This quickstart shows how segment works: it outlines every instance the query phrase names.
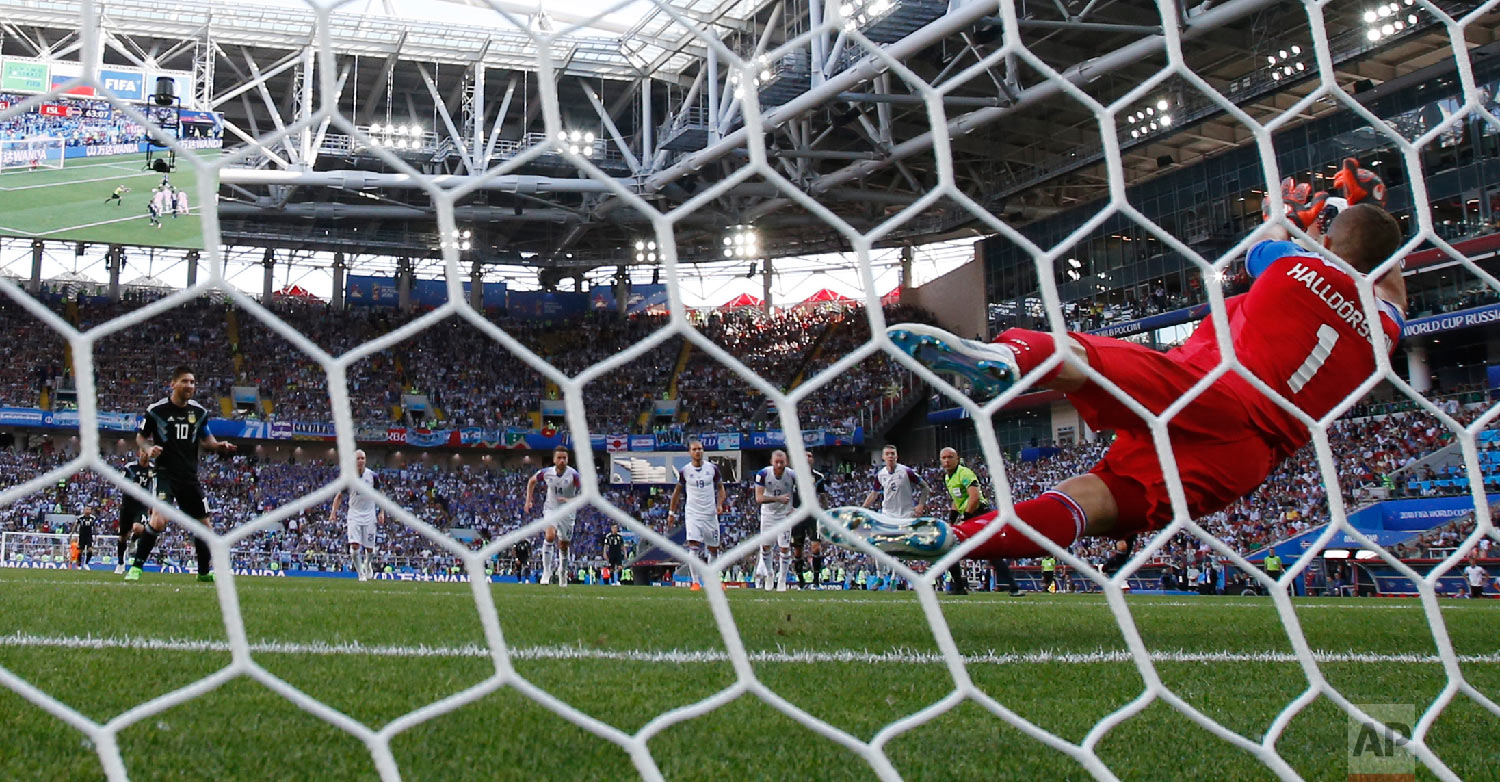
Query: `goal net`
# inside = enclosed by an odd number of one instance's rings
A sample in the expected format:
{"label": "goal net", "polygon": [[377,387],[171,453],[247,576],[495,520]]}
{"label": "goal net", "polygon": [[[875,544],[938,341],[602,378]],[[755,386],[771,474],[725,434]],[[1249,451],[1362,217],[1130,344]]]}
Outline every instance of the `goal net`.
{"label": "goal net", "polygon": [[0,173],[63,168],[65,160],[65,146],[62,139],[54,137],[33,137],[18,139],[0,139]]}
{"label": "goal net", "polygon": [[[76,539],[75,535],[66,534],[25,532],[0,532],[0,567],[25,568],[54,568],[74,565],[76,561],[70,557],[70,546]],[[115,553],[119,539],[117,535],[94,535],[91,563],[113,566],[117,564]]]}
{"label": "goal net", "polygon": [[[1463,257],[1440,231],[1426,197],[1419,152],[1468,119],[1500,126],[1493,97],[1477,84],[1465,35],[1493,32],[1471,29],[1495,2],[1436,4],[1427,0],[1401,0],[1377,11],[1342,10],[1336,39],[1327,22],[1338,4],[1307,0],[1300,7],[1308,35],[1296,64],[1269,56],[1281,76],[1256,75],[1269,98],[1274,82],[1297,80],[1307,88],[1275,97],[1275,116],[1258,120],[1226,95],[1244,93],[1243,84],[1195,72],[1184,55],[1185,40],[1204,35],[1228,52],[1242,43],[1243,34],[1219,29],[1271,5],[1263,0],[1181,5],[1173,0],[1137,3],[1123,17],[1139,38],[1112,52],[1082,52],[1071,67],[1051,65],[1030,48],[1046,35],[1073,22],[1030,20],[1018,0],[816,2],[781,42],[757,35],[784,5],[765,4],[765,14],[726,26],[707,23],[697,3],[625,0],[593,16],[497,11],[526,46],[500,55],[529,66],[529,77],[512,79],[504,103],[527,101],[521,143],[498,135],[483,144],[485,108],[474,104],[474,78],[438,85],[422,68],[416,92],[424,82],[438,104],[462,105],[471,120],[437,151],[459,150],[472,178],[440,170],[426,141],[393,143],[361,128],[369,120],[363,94],[356,108],[344,78],[355,69],[338,58],[330,40],[361,25],[334,17],[353,5],[309,1],[300,40],[313,42],[303,57],[286,57],[269,71],[298,70],[279,105],[300,107],[298,117],[286,123],[266,85],[271,76],[252,65],[246,82],[220,100],[248,103],[262,95],[275,122],[226,129],[244,143],[220,160],[195,157],[180,140],[164,139],[203,183],[217,175],[227,186],[267,187],[316,202],[316,187],[365,188],[415,185],[430,196],[438,237],[457,236],[486,192],[524,194],[502,208],[518,218],[566,184],[573,197],[565,208],[550,208],[560,226],[594,213],[655,238],[671,318],[659,333],[568,372],[529,349],[473,307],[462,286],[470,284],[471,264],[455,242],[440,246],[442,273],[452,294],[430,314],[331,353],[243,292],[226,275],[218,216],[203,214],[205,276],[159,305],[123,310],[113,320],[82,333],[15,286],[0,278],[0,291],[66,339],[78,385],[80,458],[47,474],[0,491],[0,503],[11,503],[63,475],[87,469],[108,477],[122,492],[135,489],[100,456],[98,395],[94,376],[104,334],[127,330],[208,293],[231,298],[245,320],[256,319],[327,373],[340,470],[338,482],[274,508],[257,507],[252,520],[217,534],[148,495],[141,500],[210,540],[215,563],[231,563],[236,547],[313,508],[325,508],[335,492],[365,489],[356,477],[352,367],[448,318],[473,328],[512,353],[517,370],[535,371],[561,398],[573,442],[590,442],[588,404],[595,385],[609,373],[642,360],[669,338],[680,338],[725,368],[723,397],[752,389],[769,401],[795,470],[808,479],[803,409],[828,382],[873,357],[913,372],[975,421],[981,461],[989,468],[987,491],[1008,518],[1015,506],[993,418],[1037,377],[982,406],[900,351],[887,336],[879,292],[872,289],[871,253],[916,220],[931,236],[950,230],[953,215],[929,212],[939,200],[1028,253],[1027,273],[1041,292],[1016,306],[1034,311],[1037,327],[1060,335],[1070,329],[1058,281],[1080,281],[1070,248],[1090,230],[1117,216],[1190,261],[1198,280],[1220,280],[1248,245],[1243,241],[1209,258],[1153,223],[1127,197],[1124,161],[1145,159],[1164,170],[1182,162],[1149,146],[1168,126],[1222,113],[1240,124],[1243,137],[1213,138],[1230,146],[1245,142],[1260,158],[1254,185],[1265,195],[1269,211],[1280,215],[1282,177],[1307,173],[1295,168],[1301,150],[1280,159],[1272,135],[1326,107],[1346,112],[1396,153],[1412,176],[1413,216],[1402,253],[1430,247],[1500,290],[1500,283]],[[504,533],[478,549],[460,545],[391,499],[375,493],[388,516],[444,549],[474,581],[472,597],[496,671],[481,683],[373,727],[289,684],[259,663],[261,649],[253,649],[240,602],[245,580],[220,567],[215,588],[231,655],[229,664],[193,685],[162,694],[104,722],[79,713],[60,698],[0,666],[0,683],[87,737],[111,780],[127,778],[121,733],[144,724],[166,725],[157,715],[206,695],[234,677],[246,677],[359,741],[384,781],[409,773],[397,765],[392,743],[402,732],[457,711],[504,687],[618,749],[643,779],[664,779],[655,754],[662,731],[743,698],[756,699],[787,719],[777,725],[805,730],[856,756],[882,781],[901,778],[890,743],[965,706],[990,721],[969,735],[999,746],[1000,727],[1020,742],[1035,742],[1070,765],[1065,773],[1049,767],[1034,773],[1103,780],[1119,778],[1102,757],[1099,744],[1148,708],[1165,710],[1176,720],[1180,728],[1251,758],[1263,776],[1293,780],[1303,775],[1283,757],[1287,727],[1318,702],[1341,718],[1385,732],[1436,779],[1459,778],[1428,743],[1429,731],[1460,697],[1472,705],[1466,719],[1500,719],[1500,705],[1471,682],[1451,641],[1435,587],[1485,537],[1498,540],[1481,484],[1477,435],[1494,418],[1493,410],[1466,427],[1416,393],[1382,356],[1377,373],[1450,429],[1467,465],[1478,518],[1462,545],[1429,572],[1416,572],[1351,524],[1339,491],[1328,491],[1331,525],[1312,542],[1313,553],[1343,534],[1417,586],[1420,617],[1398,632],[1428,633],[1441,694],[1418,708],[1417,720],[1390,729],[1333,683],[1293,603],[1293,584],[1304,576],[1307,560],[1271,580],[1239,551],[1187,517],[1177,465],[1166,442],[1167,418],[1142,412],[1154,430],[1177,517],[1113,576],[1069,551],[1047,544],[1072,581],[1088,580],[1104,599],[1093,606],[1126,649],[1113,661],[1139,675],[1143,690],[1076,737],[1066,738],[1011,707],[1038,697],[1030,683],[981,685],[973,677],[933,586],[967,549],[958,550],[926,569],[869,549],[866,553],[916,587],[912,619],[920,615],[938,650],[944,695],[860,738],[792,704],[761,678],[718,575],[808,517],[832,527],[809,480],[798,480],[799,505],[776,529],[746,535],[710,564],[695,564],[714,628],[724,639],[733,682],[687,705],[667,709],[633,733],[610,726],[575,708],[551,687],[538,686],[515,671],[495,596],[482,586],[486,565],[524,536],[538,534],[547,519]],[[870,338],[842,351],[813,376],[787,390],[753,370],[688,319],[682,288],[692,276],[684,225],[710,223],[718,228],[749,222],[742,213],[796,210],[788,224],[816,224],[832,244],[849,249],[867,293]],[[1257,733],[1227,727],[1227,718],[1196,707],[1162,673],[1125,596],[1131,575],[1169,539],[1179,534],[1254,578],[1267,592],[1291,651],[1275,661],[1295,669],[1297,683],[1274,721]],[[1081,106],[1099,127],[1097,148],[1073,152],[1080,165],[1091,157],[1103,166],[1087,194],[1099,212],[1076,231],[1043,244],[1009,224],[1008,210],[1048,210],[1056,206],[1006,202],[1000,191],[1020,193],[1029,176],[1012,163],[998,161],[981,181],[959,181],[952,155],[978,127],[1006,122],[1018,108],[1052,97]],[[688,50],[706,58],[697,83],[690,72],[655,93],[702,97],[659,128],[649,98],[639,125],[660,132],[645,146],[622,136],[587,79],[565,80],[558,75],[588,55],[567,36],[602,29],[630,29],[619,14],[647,15],[687,36],[676,49],[629,42],[628,60],[614,72],[635,75]],[[1351,96],[1335,72],[1336,57],[1403,35],[1409,14],[1423,29],[1445,39],[1461,89],[1440,117],[1412,134],[1399,131]],[[693,554],[652,525],[609,504],[598,458],[588,447],[574,450],[583,490],[563,513],[589,505],[679,562],[697,562]],[[605,155],[586,154],[560,103],[561,91],[579,91],[598,109],[602,134],[592,144],[636,149],[618,160],[629,176],[604,174]],[[57,138],[0,141],[5,171],[62,164]],[[332,156],[371,153],[392,173],[328,176],[314,146],[335,134],[348,137]],[[875,188],[920,185],[913,201],[864,194],[861,228],[833,207],[850,184],[881,177]],[[1338,456],[1328,444],[1334,418],[1308,421],[1315,451],[1308,472],[1336,486]],[[1195,117],[1145,119],[1156,95],[1169,82],[1193,96]],[[5,537],[6,556],[57,557],[58,536]],[[890,105],[923,106],[926,120],[894,137],[884,117]],[[1127,63],[1161,62],[1160,70],[1138,82],[1112,84],[1106,73]],[[874,151],[853,153],[810,148],[827,135],[865,137]],[[534,177],[514,173],[526,163],[566,168],[570,177],[539,186]],[[994,84],[987,97],[949,96],[957,82]],[[1206,293],[1208,311],[1225,325],[1225,296],[1216,286]],[[85,61],[100,62],[102,34],[82,35]],[[1361,278],[1362,306],[1372,321],[1379,321],[1369,279]],[[1047,698],[1064,701],[1090,687],[1071,679]],[[843,160],[848,167],[818,175],[802,162]],[[557,256],[570,258],[571,227],[556,231]],[[791,138],[796,147],[767,154],[768,138]],[[903,162],[926,155],[932,172],[911,171]],[[1053,5],[1083,14],[1095,4],[1060,2]],[[987,777],[1004,777],[1002,758],[986,765]],[[967,34],[981,20],[990,25],[983,40]],[[115,101],[115,111],[135,116],[139,108]],[[744,207],[747,192],[773,199]],[[78,19],[79,29],[94,30],[100,19]],[[1122,405],[1141,407],[1107,383]],[[19,116],[19,108],[0,111],[0,122]],[[905,665],[902,655],[870,664]],[[1221,369],[1244,369],[1231,355]]]}

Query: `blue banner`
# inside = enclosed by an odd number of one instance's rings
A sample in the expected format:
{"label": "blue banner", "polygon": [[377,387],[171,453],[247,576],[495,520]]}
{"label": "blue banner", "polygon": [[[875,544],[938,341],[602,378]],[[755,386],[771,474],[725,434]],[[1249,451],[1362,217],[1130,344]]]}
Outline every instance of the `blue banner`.
{"label": "blue banner", "polygon": [[[64,157],[70,159],[82,157],[101,157],[144,152],[148,146],[154,149],[162,149],[149,141],[127,143],[80,146],[66,146]],[[190,139],[178,139],[175,143],[183,148],[192,149],[216,149],[222,147],[222,138],[192,138]]]}
{"label": "blue banner", "polygon": [[[1419,535],[1423,531],[1475,511],[1473,500],[1466,496],[1452,497],[1386,501],[1362,509],[1348,516],[1349,525],[1385,548]],[[1322,524],[1274,544],[1273,549],[1288,563],[1296,561],[1326,529],[1327,525]],[[1342,531],[1335,534],[1326,548],[1339,549],[1357,549],[1363,546],[1347,533]],[[1248,556],[1249,560],[1258,562],[1263,559],[1267,550],[1263,549]],[[1487,496],[1489,504],[1500,502],[1500,494],[1492,494]]]}
{"label": "blue banner", "polygon": [[1097,335],[1111,337],[1119,337],[1200,320],[1209,313],[1209,305],[1203,304],[1120,323],[1114,324],[1088,332]]}
{"label": "blue banner", "polygon": [[[1496,322],[1500,322],[1500,304],[1492,304],[1467,310],[1423,317],[1407,321],[1402,334],[1404,338],[1467,328]],[[1111,337],[1121,337],[1199,320],[1208,315],[1208,305],[1204,304],[1126,322],[1114,324],[1087,332],[1096,335]]]}
{"label": "blue banner", "polygon": [[[1419,593],[1415,584],[1403,574],[1383,561],[1373,560],[1355,562],[1367,571],[1374,582],[1377,593],[1383,595],[1406,596],[1416,597]],[[1470,592],[1469,586],[1459,568],[1455,567],[1444,576],[1438,578],[1433,587],[1439,596],[1468,596]],[[1487,583],[1484,594],[1489,595],[1495,592]],[[1487,569],[1489,576],[1486,580],[1493,581],[1494,569]],[[1423,569],[1418,567],[1418,573]]]}
{"label": "blue banner", "polygon": [[[396,278],[378,276],[350,275],[346,277],[345,292],[346,301],[351,305],[395,307],[399,305],[399,290]],[[413,278],[410,296],[411,305],[427,308],[437,308],[448,301],[446,282],[442,279]],[[507,288],[504,283],[487,282],[483,284],[482,306],[487,309],[498,309],[506,306]],[[467,302],[472,287],[469,281],[461,284]]]}
{"label": "blue banner", "polygon": [[677,428],[662,428],[655,431],[656,447],[661,450],[687,450],[687,438],[682,430]]}
{"label": "blue banner", "polygon": [[705,450],[741,450],[741,434],[737,432],[730,433],[707,433],[699,435],[697,439],[703,442]]}
{"label": "blue banner", "polygon": [[126,101],[140,101],[145,99],[144,85],[145,79],[144,73],[102,69],[99,72],[100,82],[104,88],[119,98]]}
{"label": "blue banner", "polygon": [[331,440],[336,438],[335,424],[320,422],[292,422],[291,431],[293,439],[304,439]]}
{"label": "blue banner", "polygon": [[[419,447],[475,447],[549,450],[559,445],[575,448],[579,445],[566,429],[535,430],[519,428],[492,429],[473,427],[434,430],[380,427],[360,430],[355,437],[362,442],[402,443]],[[664,428],[652,434],[590,434],[588,446],[593,451],[685,451],[688,440],[698,439],[708,451],[784,448],[787,440],[780,431],[690,433],[674,428]],[[336,428],[332,422],[271,421],[212,418],[208,430],[217,438],[261,440],[336,440]],[[0,407],[0,426],[77,429],[80,417],[76,410],[46,411],[34,408]],[[863,444],[863,429],[815,429],[802,432],[805,446],[814,447]],[[130,432],[139,429],[140,415],[131,413],[102,412],[97,415],[101,430]]]}
{"label": "blue banner", "polygon": [[32,408],[20,408],[2,407],[0,411],[0,425],[23,426],[43,426],[43,410]]}
{"label": "blue banner", "polygon": [[391,277],[383,277],[356,275],[348,275],[346,279],[346,301],[349,305],[372,306],[386,306],[395,307],[398,303],[398,293],[395,279]]}
{"label": "blue banner", "polygon": [[[231,570],[236,577],[261,577],[326,578],[351,579],[357,576],[356,572],[345,570],[319,570],[285,569],[278,567],[260,567],[252,568],[236,567]],[[467,573],[422,573],[407,567],[400,567],[391,572],[376,572],[372,578],[379,580],[420,582],[465,583],[469,580]],[[71,563],[33,560],[9,560],[0,563],[0,567],[19,569],[53,570],[72,569]],[[196,565],[188,566],[170,563],[164,566],[149,564],[143,567],[144,572],[180,574],[197,574]],[[488,574],[485,578],[492,583],[517,583],[516,576]],[[89,565],[90,570],[104,572],[112,571],[113,565],[96,562]]]}
{"label": "blue banner", "polygon": [[431,279],[413,278],[410,299],[414,306],[426,308],[437,308],[447,303],[448,297],[445,279]]}
{"label": "blue banner", "polygon": [[271,426],[268,422],[260,421],[245,421],[222,419],[210,419],[208,423],[209,432],[219,439],[231,438],[242,439],[276,439],[271,436]]}
{"label": "blue banner", "polygon": [[[182,110],[179,114],[179,119],[182,124],[203,125],[213,126],[208,132],[212,135],[217,136],[221,134],[222,128],[222,115],[212,112]],[[194,130],[201,131],[205,130],[200,128]]]}
{"label": "blue banner", "polygon": [[507,293],[507,307],[510,315],[530,319],[545,319],[570,318],[584,315],[589,309],[589,297],[587,293],[532,291],[528,292],[518,291]]}
{"label": "blue banner", "polygon": [[748,447],[752,449],[783,448],[785,444],[785,437],[781,431],[767,431],[749,432]]}
{"label": "blue banner", "polygon": [[[666,284],[630,285],[627,301],[627,314],[636,314],[650,311],[664,313],[668,311],[669,298]],[[590,290],[591,305],[596,310],[616,312],[618,307],[614,286],[596,286]]]}
{"label": "blue banner", "polygon": [[447,445],[450,438],[449,430],[408,430],[406,434],[406,442],[410,445],[418,447],[438,447]]}
{"label": "blue banner", "polygon": [[1407,321],[1402,336],[1410,337],[1472,327],[1500,321],[1500,304],[1494,304],[1472,309],[1419,318]]}

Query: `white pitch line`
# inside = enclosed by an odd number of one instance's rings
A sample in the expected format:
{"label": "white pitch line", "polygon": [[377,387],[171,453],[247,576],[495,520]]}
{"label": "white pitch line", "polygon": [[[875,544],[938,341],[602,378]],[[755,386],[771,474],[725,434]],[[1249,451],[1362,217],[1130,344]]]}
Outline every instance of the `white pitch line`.
{"label": "white pitch line", "polygon": [[[143,214],[90,223],[68,226],[61,228],[33,234],[30,234],[34,236],[43,236],[93,227],[135,220],[147,220],[150,214],[142,213]],[[162,219],[170,219],[170,215],[164,215]]]}
{"label": "white pitch line", "polygon": [[121,179],[131,179],[145,175],[149,176],[149,172],[139,172],[131,174],[65,181],[11,187],[0,187],[0,191],[13,192],[34,189],[55,187],[73,184],[91,183],[109,181]]}
{"label": "white pitch line", "polygon": [[[364,645],[354,641],[341,643],[261,641],[249,644],[251,653],[412,658],[488,658],[491,653],[487,647],[471,644],[455,646]],[[0,647],[22,647],[103,650],[118,649],[153,651],[230,653],[231,647],[227,641],[147,638],[141,637],[45,636],[17,633],[0,637]],[[511,658],[534,660],[594,660],[676,664],[730,662],[730,654],[716,650],[615,650],[553,645],[509,648]],[[751,662],[774,663],[942,664],[947,661],[941,654],[904,649],[877,652],[865,650],[779,650],[749,652]],[[1098,650],[1090,652],[1041,651],[1017,653],[990,652],[963,656],[965,664],[996,665],[1023,664],[1102,664],[1134,662],[1132,654],[1122,650]],[[1287,652],[1176,651],[1152,651],[1153,662],[1180,663],[1298,663],[1297,655]],[[1314,651],[1313,658],[1321,663],[1440,664],[1436,655]],[[1459,656],[1461,663],[1500,664],[1500,653]]]}
{"label": "white pitch line", "polygon": [[[915,605],[915,593],[904,592],[912,601],[846,596],[838,589],[800,599],[789,594],[772,598],[751,590],[729,589],[725,592],[734,604],[770,604],[792,607],[832,604],[898,606]],[[371,586],[338,591],[339,594],[473,599],[468,583],[403,581],[381,579]],[[943,600],[943,609],[975,607],[991,610],[998,608],[1023,608],[1028,605],[1067,606],[1071,609],[1109,610],[1107,603],[1084,599],[1085,595],[1036,595],[1028,599],[976,596],[980,599]],[[687,589],[647,589],[645,594],[593,591],[586,587],[581,590],[531,590],[525,593],[525,600],[643,602],[689,596]],[[1164,600],[1152,595],[1136,595],[1130,598],[1133,611],[1169,608],[1231,609],[1273,611],[1274,605],[1253,597],[1242,601],[1216,600]],[[1415,600],[1402,600],[1332,603],[1308,602],[1299,597],[1293,601],[1295,610],[1386,611],[1423,612],[1423,605]],[[185,588],[183,583],[103,581],[52,579],[0,579],[10,585],[41,585],[136,590]],[[271,586],[276,593],[335,594],[328,589],[290,584],[297,581],[315,582],[321,579],[280,578],[276,579],[245,577],[237,583],[237,588]],[[1480,611],[1500,609],[1500,601],[1451,600],[1440,604],[1442,611]],[[517,584],[491,584],[497,597],[504,598]],[[353,585],[352,579],[329,579],[335,583]],[[384,585],[404,585],[408,588],[391,588]],[[0,576],[8,571],[0,567]]]}

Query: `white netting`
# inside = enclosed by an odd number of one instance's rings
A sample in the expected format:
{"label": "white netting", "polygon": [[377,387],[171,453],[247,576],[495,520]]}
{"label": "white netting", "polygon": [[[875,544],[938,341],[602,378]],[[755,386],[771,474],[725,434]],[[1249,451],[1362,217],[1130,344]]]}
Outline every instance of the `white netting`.
{"label": "white netting", "polygon": [[[798,406],[839,374],[877,353],[890,355],[984,421],[1027,388],[1023,383],[982,408],[877,335],[789,393],[779,390],[691,326],[682,307],[675,224],[730,189],[755,177],[847,238],[862,263],[871,332],[882,336],[886,325],[869,270],[871,246],[942,198],[957,204],[1034,256],[1048,320],[1059,334],[1065,324],[1052,268],[1068,247],[1112,214],[1125,215],[1206,273],[1223,269],[1256,238],[1249,237],[1224,256],[1210,261],[1147,219],[1127,201],[1117,119],[1170,77],[1192,86],[1253,132],[1274,214],[1281,211],[1277,168],[1270,135],[1319,100],[1333,100],[1383,133],[1399,148],[1409,171],[1420,172],[1419,148],[1465,117],[1480,114],[1500,124],[1480,103],[1464,41],[1465,26],[1495,5],[1493,1],[1457,20],[1426,0],[1417,3],[1448,31],[1465,97],[1459,110],[1415,140],[1402,138],[1337,86],[1321,3],[1306,4],[1320,84],[1269,123],[1260,124],[1185,65],[1183,33],[1235,18],[1235,4],[1191,15],[1172,0],[1157,0],[1162,28],[1129,54],[1165,52],[1167,66],[1107,106],[1074,84],[1086,69],[1060,74],[1022,44],[1015,2],[959,4],[935,24],[953,33],[985,16],[1000,16],[1004,32],[999,47],[936,89],[900,60],[923,47],[904,39],[882,48],[841,19],[838,3],[828,4],[818,25],[749,63],[679,9],[655,0],[661,18],[693,34],[741,84],[755,82],[765,64],[806,47],[815,33],[830,32],[852,65],[784,104],[764,112],[750,89],[734,99],[745,127],[645,178],[641,190],[626,188],[574,148],[538,143],[478,178],[450,187],[376,144],[338,110],[339,81],[329,43],[331,6],[315,5],[317,78],[302,85],[311,112],[257,140],[240,128],[227,129],[248,142],[244,152],[211,163],[192,156],[176,138],[157,138],[191,166],[203,193],[217,187],[217,172],[254,154],[285,163],[270,147],[275,140],[334,129],[350,135],[430,194],[442,236],[457,231],[454,204],[492,177],[504,176],[543,154],[559,154],[629,208],[650,217],[670,294],[671,322],[650,337],[570,378],[474,310],[467,301],[456,248],[444,248],[448,303],[343,355],[332,355],[224,279],[217,213],[203,210],[208,279],[84,333],[6,280],[0,289],[68,341],[76,368],[82,457],[0,493],[7,504],[87,467],[195,533],[208,534],[216,563],[228,563],[235,543],[353,487],[355,435],[347,376],[350,366],[447,318],[461,319],[494,340],[560,389],[574,440],[588,442],[584,387],[678,335],[724,365],[775,404],[784,431],[800,432]],[[201,681],[133,707],[104,723],[93,721],[5,669],[0,682],[91,738],[110,780],[128,777],[116,738],[120,731],[244,675],[366,744],[383,780],[400,779],[390,740],[413,727],[507,686],[625,751],[645,779],[663,778],[647,743],[668,728],[748,694],[863,758],[882,780],[900,778],[885,750],[890,741],[968,700],[1079,764],[1097,779],[1115,779],[1095,750],[1110,730],[1160,700],[1214,735],[1255,757],[1280,779],[1299,778],[1276,748],[1285,728],[1307,705],[1324,696],[1358,719],[1371,719],[1327,682],[1287,593],[1308,557],[1275,583],[1187,518],[1183,491],[1166,434],[1167,421],[1218,376],[1239,366],[1228,360],[1164,415],[1155,417],[1096,373],[1089,373],[1152,426],[1177,519],[1112,579],[1022,527],[1072,569],[1101,585],[1145,688],[1138,698],[1104,718],[1080,742],[1067,741],[1027,720],[973,683],[939,606],[932,582],[954,561],[1000,528],[996,525],[921,574],[870,550],[912,582],[954,685],[949,695],[862,740],[781,698],[758,678],[718,581],[705,577],[705,594],[736,675],[735,684],[692,705],[662,713],[632,735],[583,713],[526,680],[515,670],[485,576],[485,560],[541,528],[544,518],[473,552],[382,496],[383,510],[465,563],[496,673],[481,683],[373,729],[299,691],[260,665],[248,641],[233,573],[221,566],[216,587],[233,662]],[[97,342],[216,289],[325,368],[342,469],[339,481],[220,536],[138,488],[100,457],[95,367]],[[1269,589],[1307,683],[1258,741],[1229,730],[1165,686],[1120,590],[1125,578],[1171,536],[1181,531],[1197,537]],[[950,154],[953,131],[943,99],[948,90],[1007,60],[1021,62],[1097,116],[1107,165],[1109,200],[1090,221],[1052,249],[1038,246],[958,190]],[[933,132],[911,143],[931,145],[939,177],[936,187],[871,231],[860,232],[786,178],[767,156],[763,138],[824,98],[882,76],[887,71],[902,79],[924,101]],[[1470,538],[1439,567],[1421,575],[1382,550],[1381,559],[1416,583],[1448,685],[1424,711],[1410,738],[1414,755],[1440,779],[1458,778],[1424,744],[1429,730],[1453,699],[1463,694],[1498,716],[1500,707],[1468,683],[1447,635],[1433,586],[1481,536],[1497,536],[1483,511]],[[565,131],[554,74],[560,62],[574,56],[560,41],[569,35],[498,10],[532,46],[547,140]],[[1383,351],[1378,351],[1379,374],[1351,393],[1346,406],[1384,378],[1460,435],[1473,498],[1484,509],[1475,435],[1500,415],[1493,409],[1466,428],[1426,401],[1394,373]],[[749,163],[665,214],[644,196],[736,148]],[[687,561],[691,555],[604,499],[593,452],[576,450],[585,488],[562,512],[590,503],[646,540]],[[6,119],[80,83],[99,87],[100,9],[86,1],[79,26],[84,76],[0,113]],[[811,480],[802,480],[802,507],[776,529],[743,541],[717,561],[726,564],[743,558],[816,509]],[[1425,207],[1406,250],[1428,240],[1494,288],[1500,284],[1438,236]],[[994,491],[1009,516],[1013,505],[993,427],[978,426],[984,456],[998,477]],[[1329,492],[1332,523],[1313,546],[1316,552],[1341,531],[1380,551],[1349,523],[1339,492]],[[1326,427],[1342,410],[1310,424],[1325,484],[1337,485]],[[1222,291],[1208,290],[1224,353],[1230,356]],[[789,437],[790,463],[800,472],[808,462],[801,438]],[[1362,303],[1372,322],[1378,320],[1370,282],[1360,281]],[[1426,204],[1426,186],[1420,176],[1412,178],[1413,203]],[[112,99],[116,109],[149,126],[137,108]],[[264,94],[263,74],[250,82]],[[296,184],[295,171],[279,182]]]}
{"label": "white netting", "polygon": [[0,139],[0,172],[21,171],[40,169],[58,169],[64,167],[64,143],[62,139],[54,137],[32,137],[16,139]]}

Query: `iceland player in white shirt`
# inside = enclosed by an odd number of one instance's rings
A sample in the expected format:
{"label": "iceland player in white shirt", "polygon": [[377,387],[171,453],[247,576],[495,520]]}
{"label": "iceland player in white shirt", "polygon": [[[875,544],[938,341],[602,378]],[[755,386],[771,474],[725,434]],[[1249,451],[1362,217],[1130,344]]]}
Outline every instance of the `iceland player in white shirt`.
{"label": "iceland player in white shirt", "polygon": [[[545,485],[544,513],[550,513],[560,508],[568,501],[578,496],[581,491],[581,477],[577,470],[569,466],[569,455],[566,447],[558,446],[553,451],[553,467],[540,470],[528,480],[526,491],[525,512],[531,513],[534,506],[534,489],[539,482]],[[576,510],[555,517],[545,530],[542,551],[543,565],[540,583],[548,584],[555,568],[559,585],[566,587],[570,561],[570,545],[576,520]]]}
{"label": "iceland player in white shirt", "polygon": [[[355,450],[356,472],[356,487],[350,491],[346,514],[347,534],[351,560],[360,582],[373,578],[373,558],[377,544],[376,536],[378,524],[384,521],[384,513],[375,502],[372,492],[380,488],[380,481],[375,471],[368,469],[366,453],[362,450]],[[343,493],[339,492],[333,499],[330,514],[330,522],[336,521]]]}
{"label": "iceland player in white shirt", "polygon": [[[761,529],[763,533],[786,520],[792,512],[795,490],[795,473],[788,468],[788,457],[784,450],[775,450],[771,456],[771,464],[757,472],[755,479],[755,501],[759,508]],[[763,543],[756,571],[760,588],[771,589],[773,578],[775,591],[786,591],[791,557],[791,527],[784,527],[776,539],[777,556],[774,577],[767,561],[771,550],[770,543]]]}
{"label": "iceland player in white shirt", "polygon": [[[675,520],[679,498],[685,497],[682,516],[686,529],[686,544],[692,555],[710,562],[718,554],[720,547],[719,515],[723,513],[727,495],[721,473],[716,465],[704,459],[704,447],[701,441],[693,440],[689,442],[690,463],[682,468],[668,506],[668,520]],[[701,589],[698,576],[694,571],[693,589]]]}

